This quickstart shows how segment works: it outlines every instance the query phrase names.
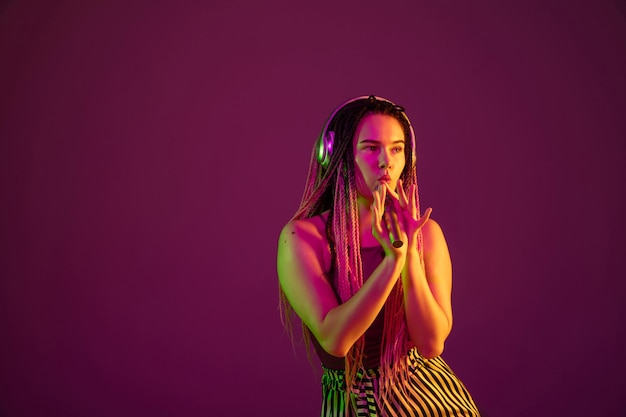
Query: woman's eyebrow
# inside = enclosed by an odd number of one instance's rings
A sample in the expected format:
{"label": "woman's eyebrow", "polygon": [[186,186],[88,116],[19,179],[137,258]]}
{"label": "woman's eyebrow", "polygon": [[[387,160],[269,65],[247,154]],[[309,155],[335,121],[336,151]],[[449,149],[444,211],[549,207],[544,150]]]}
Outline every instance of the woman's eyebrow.
{"label": "woman's eyebrow", "polygon": [[[382,143],[382,141],[373,139],[364,139],[359,141],[359,144],[364,143],[369,143],[378,144]],[[405,140],[395,140],[397,141],[393,141],[392,144],[404,144],[405,142]]]}

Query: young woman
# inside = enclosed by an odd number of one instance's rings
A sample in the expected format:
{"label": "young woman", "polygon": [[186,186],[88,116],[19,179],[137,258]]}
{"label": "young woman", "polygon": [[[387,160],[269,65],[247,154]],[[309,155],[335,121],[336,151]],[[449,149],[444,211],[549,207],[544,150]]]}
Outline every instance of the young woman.
{"label": "young woman", "polygon": [[280,234],[277,261],[283,319],[290,329],[293,312],[302,321],[305,341],[311,342],[322,363],[322,416],[478,416],[479,412],[469,393],[440,356],[452,326],[451,289],[451,263],[445,239],[440,227],[430,216],[430,208],[420,215],[415,164],[415,135],[403,108],[379,97],[363,96],[348,101],[337,108],[328,119],[314,148],[306,186],[299,209]]}

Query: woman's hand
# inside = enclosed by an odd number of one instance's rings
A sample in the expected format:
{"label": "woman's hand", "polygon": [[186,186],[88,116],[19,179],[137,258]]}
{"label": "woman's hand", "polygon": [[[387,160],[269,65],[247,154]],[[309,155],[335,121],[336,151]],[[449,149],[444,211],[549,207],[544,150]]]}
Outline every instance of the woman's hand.
{"label": "woman's hand", "polygon": [[406,193],[401,180],[398,180],[397,187],[397,193],[390,189],[388,185],[384,186],[387,196],[391,203],[393,214],[390,219],[395,220],[408,238],[408,243],[416,245],[418,232],[426,223],[429,220],[432,209],[428,207],[423,215],[418,218],[417,204],[416,200],[415,183],[410,186]]}
{"label": "woman's hand", "polygon": [[390,196],[388,186],[376,186],[373,192],[373,202],[371,207],[372,215],[372,234],[382,246],[386,254],[396,257],[405,257],[407,252],[407,236],[403,222],[399,215],[399,211],[395,208]]}

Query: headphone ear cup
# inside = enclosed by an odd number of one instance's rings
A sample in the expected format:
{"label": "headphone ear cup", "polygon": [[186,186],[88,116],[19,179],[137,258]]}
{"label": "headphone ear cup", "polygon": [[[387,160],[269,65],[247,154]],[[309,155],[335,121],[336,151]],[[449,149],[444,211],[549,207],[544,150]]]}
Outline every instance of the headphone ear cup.
{"label": "headphone ear cup", "polygon": [[317,159],[321,166],[326,167],[329,165],[332,153],[335,135],[333,131],[328,131],[325,135],[320,138]]}

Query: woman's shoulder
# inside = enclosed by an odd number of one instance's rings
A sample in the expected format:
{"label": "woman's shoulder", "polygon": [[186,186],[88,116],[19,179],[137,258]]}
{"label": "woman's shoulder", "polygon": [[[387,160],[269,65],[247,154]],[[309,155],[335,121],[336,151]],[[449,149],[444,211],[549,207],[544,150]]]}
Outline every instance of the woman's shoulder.
{"label": "woman's shoulder", "polygon": [[447,243],[442,229],[439,223],[430,217],[423,227],[422,232],[424,247],[424,254],[428,259],[432,255],[439,255],[448,253]]}
{"label": "woman's shoulder", "polygon": [[297,259],[304,262],[318,262],[323,271],[328,271],[330,264],[330,251],[326,234],[326,226],[327,212],[316,216],[304,219],[290,220],[283,228],[280,234],[279,241],[278,252],[280,260]]}
{"label": "woman's shoulder", "polygon": [[424,238],[436,238],[443,235],[443,232],[440,224],[431,217],[429,217],[428,221],[423,225],[422,231]]}
{"label": "woman's shoulder", "polygon": [[304,241],[312,245],[316,243],[318,244],[326,242],[326,219],[329,213],[324,213],[308,218],[291,220],[283,226],[280,236],[285,242],[292,241],[300,242]]}

